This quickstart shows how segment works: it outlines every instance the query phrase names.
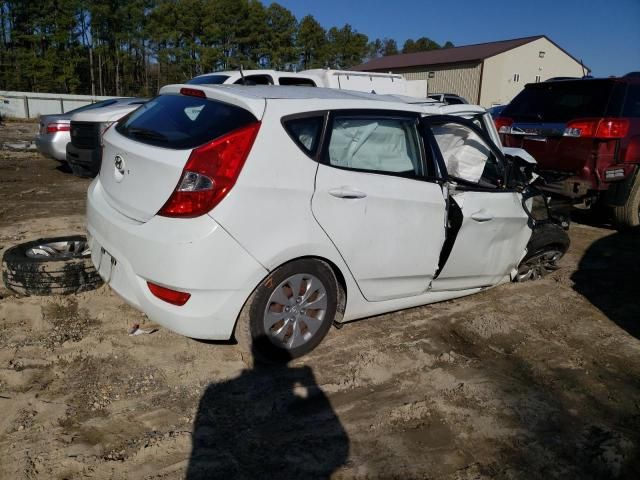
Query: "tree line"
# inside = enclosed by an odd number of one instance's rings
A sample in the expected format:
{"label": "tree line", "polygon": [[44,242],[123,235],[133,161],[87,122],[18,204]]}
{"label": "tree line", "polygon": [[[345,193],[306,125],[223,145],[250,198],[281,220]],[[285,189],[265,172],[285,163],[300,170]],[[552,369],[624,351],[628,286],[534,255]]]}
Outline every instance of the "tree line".
{"label": "tree line", "polygon": [[290,10],[276,3],[266,6],[257,0],[104,0],[99,2],[87,0],[1,0],[0,5],[0,89],[7,90],[105,95],[153,95],[161,85],[185,81],[199,74],[221,70],[263,68],[293,71],[312,68],[334,68],[345,69],[377,57],[454,46],[449,41],[442,46],[427,37],[406,40],[401,51],[393,39],[371,39],[347,25],[325,29],[311,14],[298,20]]}

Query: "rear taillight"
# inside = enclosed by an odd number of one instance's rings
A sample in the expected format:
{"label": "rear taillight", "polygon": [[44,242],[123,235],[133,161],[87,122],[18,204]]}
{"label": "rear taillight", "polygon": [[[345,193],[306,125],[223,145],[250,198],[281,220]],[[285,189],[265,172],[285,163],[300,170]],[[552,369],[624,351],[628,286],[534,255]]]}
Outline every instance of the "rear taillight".
{"label": "rear taillight", "polygon": [[568,123],[564,131],[563,136],[568,137],[592,138],[601,139],[616,139],[625,137],[629,130],[630,121],[625,118],[585,118],[575,120]]}
{"label": "rear taillight", "polygon": [[185,304],[189,299],[191,295],[190,293],[173,290],[150,282],[147,282],[148,287],[152,294],[158,298],[166,302],[177,306],[181,306]]}
{"label": "rear taillight", "polygon": [[47,133],[53,133],[65,131],[70,131],[70,124],[68,123],[51,123],[47,125],[46,130]]}
{"label": "rear taillight", "polygon": [[260,127],[260,121],[234,131],[207,144],[193,150],[185,166],[180,180],[175,190],[157,215],[172,217],[188,218],[200,216],[212,210],[228,193],[235,183],[250,151]]}
{"label": "rear taillight", "polygon": [[494,119],[494,123],[499,134],[500,133],[510,133],[511,131],[511,127],[513,123],[513,119],[506,117],[498,117]]}

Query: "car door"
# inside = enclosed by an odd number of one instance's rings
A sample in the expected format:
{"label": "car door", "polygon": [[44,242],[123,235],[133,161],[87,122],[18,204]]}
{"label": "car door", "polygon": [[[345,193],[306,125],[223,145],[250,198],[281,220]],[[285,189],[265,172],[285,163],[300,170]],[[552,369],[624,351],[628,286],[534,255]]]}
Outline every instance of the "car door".
{"label": "car door", "polygon": [[528,222],[529,218],[523,207],[521,194],[509,185],[507,167],[502,152],[479,126],[478,122],[454,116],[441,115],[423,118],[425,139],[432,147],[441,169],[446,175],[449,193],[449,219],[446,242],[443,251],[438,274],[432,285],[432,291],[457,290],[494,285],[509,275],[523,257],[531,232]]}
{"label": "car door", "polygon": [[365,298],[371,302],[416,295],[427,291],[438,266],[439,255],[444,242],[446,214],[445,189],[435,180],[435,164],[433,158],[427,156],[421,139],[418,116],[406,112],[362,111],[337,111],[329,115],[312,203],[313,215],[341,254]]}

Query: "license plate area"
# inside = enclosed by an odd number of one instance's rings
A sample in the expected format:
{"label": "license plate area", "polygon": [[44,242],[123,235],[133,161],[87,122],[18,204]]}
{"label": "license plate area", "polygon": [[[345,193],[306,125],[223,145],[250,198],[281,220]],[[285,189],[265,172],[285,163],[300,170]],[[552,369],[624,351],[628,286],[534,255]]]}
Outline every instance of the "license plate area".
{"label": "license plate area", "polygon": [[108,283],[111,277],[112,272],[114,268],[117,264],[117,260],[108,252],[103,248],[96,245],[96,248],[92,248],[91,254],[93,263],[98,271],[101,278],[107,283]]}

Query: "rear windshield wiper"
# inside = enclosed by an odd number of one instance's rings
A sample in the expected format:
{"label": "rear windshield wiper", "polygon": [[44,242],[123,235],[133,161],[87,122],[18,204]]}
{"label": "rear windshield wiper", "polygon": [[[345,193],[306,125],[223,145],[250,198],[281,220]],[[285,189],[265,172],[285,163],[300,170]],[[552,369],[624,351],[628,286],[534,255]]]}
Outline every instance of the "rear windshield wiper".
{"label": "rear windshield wiper", "polygon": [[148,129],[139,127],[132,127],[128,129],[128,133],[140,138],[145,138],[164,142],[168,142],[168,138],[162,134],[153,130]]}

